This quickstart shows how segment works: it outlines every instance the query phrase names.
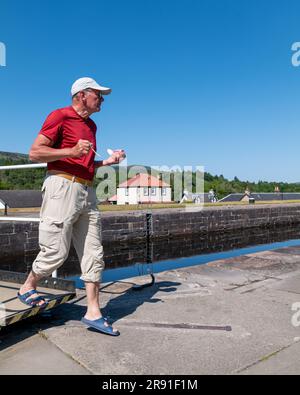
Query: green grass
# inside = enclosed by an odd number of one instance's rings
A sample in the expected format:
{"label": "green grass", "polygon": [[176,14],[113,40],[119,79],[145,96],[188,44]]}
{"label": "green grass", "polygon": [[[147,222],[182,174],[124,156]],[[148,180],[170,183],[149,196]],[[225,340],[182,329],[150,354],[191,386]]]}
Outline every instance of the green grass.
{"label": "green grass", "polygon": [[[174,203],[172,204],[157,204],[149,205],[151,204],[143,205],[102,205],[98,206],[99,210],[104,212],[113,211],[125,211],[155,209],[181,208],[181,209],[193,207],[201,207],[201,205],[196,205],[192,203],[188,203],[182,204]],[[289,200],[287,201],[260,201],[250,205],[248,202],[232,202],[222,203],[224,202],[216,203],[204,203],[204,207],[217,207],[240,206],[253,206],[271,204],[283,204],[300,203],[300,200]]]}
{"label": "green grass", "polygon": [[[170,204],[157,204],[149,205],[151,204],[137,205],[99,205],[98,207],[101,212],[108,212],[129,211],[133,211],[138,210],[142,211],[144,210],[165,209],[182,208],[180,209],[195,207],[201,207],[201,205],[196,205],[192,203],[179,204],[177,203]],[[287,201],[269,201],[257,202],[254,204],[249,205],[249,203],[245,202],[209,203],[205,203],[204,206],[209,208],[216,207],[242,206],[254,206],[270,204],[291,204],[296,203],[300,204],[300,200],[289,200]],[[8,210],[8,215],[10,211],[11,212],[39,212],[40,208],[12,208]],[[4,210],[0,208],[0,213],[4,213]]]}
{"label": "green grass", "polygon": [[151,204],[135,205],[99,205],[98,208],[102,211],[125,211],[140,210],[155,209],[176,208],[183,208],[186,206],[185,204],[181,205],[177,204],[179,203],[176,203],[172,204],[157,204],[149,205]]}

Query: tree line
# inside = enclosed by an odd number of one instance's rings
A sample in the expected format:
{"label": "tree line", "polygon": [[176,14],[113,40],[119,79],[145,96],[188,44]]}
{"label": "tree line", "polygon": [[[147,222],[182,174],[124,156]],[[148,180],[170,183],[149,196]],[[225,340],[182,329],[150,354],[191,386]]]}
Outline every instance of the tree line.
{"label": "tree line", "polygon": [[[228,180],[222,175],[212,175],[206,171],[204,174],[204,192],[209,192],[210,188],[214,190],[218,197],[220,199],[231,193],[244,193],[247,188],[251,192],[255,192],[260,193],[265,192],[274,192],[277,186],[281,192],[300,192],[300,183],[270,182],[264,181],[252,182],[239,180],[236,176],[233,180]],[[0,171],[0,190],[36,190],[40,189],[46,174],[46,169],[20,169],[18,170],[4,170]],[[0,151],[0,166],[11,165],[29,164],[30,162],[27,155],[22,154],[2,153]],[[172,189],[174,186],[175,174],[171,174],[170,178],[170,182]],[[196,184],[196,173],[192,173],[193,187],[194,188]],[[101,179],[95,178],[94,186],[97,187]],[[118,184],[118,171],[117,173],[117,186]],[[184,179],[184,174],[181,175]]]}

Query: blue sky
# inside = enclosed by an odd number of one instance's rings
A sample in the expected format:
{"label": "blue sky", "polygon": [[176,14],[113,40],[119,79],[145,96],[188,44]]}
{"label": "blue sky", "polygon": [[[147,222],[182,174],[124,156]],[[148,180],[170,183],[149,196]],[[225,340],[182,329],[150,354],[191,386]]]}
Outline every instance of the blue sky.
{"label": "blue sky", "polygon": [[69,105],[70,99],[69,89],[74,80],[83,76],[92,76],[102,84],[112,87],[113,93],[104,102],[102,111],[92,117],[98,125],[98,151],[105,157],[107,147],[126,149],[129,164],[162,165],[204,165],[207,172],[252,181],[258,180],[300,182],[300,162],[298,153],[300,145],[300,68],[291,66],[292,44],[300,39],[300,1],[242,0],[130,0],[50,1],[16,1],[0,0],[0,41],[5,44],[7,51],[7,67],[0,67],[1,150],[27,153],[47,114],[54,109]]}

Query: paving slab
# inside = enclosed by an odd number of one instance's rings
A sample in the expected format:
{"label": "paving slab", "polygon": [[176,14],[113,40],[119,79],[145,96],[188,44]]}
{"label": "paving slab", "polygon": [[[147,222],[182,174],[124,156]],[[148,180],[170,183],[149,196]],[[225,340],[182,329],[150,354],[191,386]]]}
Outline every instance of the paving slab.
{"label": "paving slab", "polygon": [[300,343],[298,342],[288,347],[281,350],[269,356],[266,356],[263,360],[256,363],[252,366],[243,369],[240,373],[242,375],[299,375],[300,369]]}
{"label": "paving slab", "polygon": [[0,375],[14,375],[18,374],[23,375],[29,375],[33,374],[38,375],[64,375],[68,374],[77,375],[87,375],[91,373],[88,370],[81,366],[70,357],[60,350],[52,343],[46,340],[39,335],[35,335],[30,338],[10,347],[0,353]]}

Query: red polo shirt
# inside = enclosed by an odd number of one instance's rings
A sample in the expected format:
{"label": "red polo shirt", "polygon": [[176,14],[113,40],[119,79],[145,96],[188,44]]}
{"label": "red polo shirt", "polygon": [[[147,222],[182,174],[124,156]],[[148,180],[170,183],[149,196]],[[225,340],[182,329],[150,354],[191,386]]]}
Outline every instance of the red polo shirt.
{"label": "red polo shirt", "polygon": [[[97,128],[95,123],[90,118],[86,119],[82,118],[71,106],[60,109],[54,111],[48,116],[39,133],[51,139],[53,143],[53,148],[61,149],[74,147],[77,143],[79,139],[89,140],[93,145],[94,150],[97,150],[96,143],[96,134]],[[78,158],[67,158],[48,163],[48,170],[56,170],[64,172],[89,180],[93,180],[95,168],[94,160],[95,156],[94,152],[91,149],[88,154]]]}

